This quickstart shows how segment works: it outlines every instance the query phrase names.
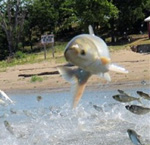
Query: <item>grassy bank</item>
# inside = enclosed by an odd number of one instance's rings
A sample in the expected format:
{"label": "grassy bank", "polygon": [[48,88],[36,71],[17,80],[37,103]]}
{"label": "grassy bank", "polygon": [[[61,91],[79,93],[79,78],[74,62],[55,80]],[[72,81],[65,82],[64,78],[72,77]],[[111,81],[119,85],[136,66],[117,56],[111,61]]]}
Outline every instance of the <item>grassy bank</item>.
{"label": "grassy bank", "polygon": [[[47,46],[47,51],[46,60],[44,58],[44,50],[42,47],[39,52],[33,53],[24,53],[21,51],[17,52],[15,58],[11,59],[3,60],[5,61],[0,61],[0,72],[2,72],[6,71],[7,67],[11,67],[12,66],[26,64],[30,63],[31,64],[40,62],[44,61],[49,61],[51,64],[51,62],[56,63],[64,63],[66,61],[63,55],[64,50],[67,43],[68,42],[56,42],[54,47],[55,51],[54,55],[55,57],[53,58],[52,54],[52,50],[50,46]],[[130,49],[130,46],[142,44],[149,44],[150,42],[150,41],[147,36],[148,35],[132,35],[132,40],[129,42],[124,42],[116,44],[110,44],[106,39],[107,44],[109,44],[109,48],[111,52],[123,49]]]}
{"label": "grassy bank", "polygon": [[52,55],[52,51],[51,47],[47,46],[46,56],[46,60],[44,57],[44,52],[43,47],[39,52],[33,53],[23,53],[22,51],[18,51],[13,59],[8,59],[1,61],[0,62],[0,72],[5,71],[6,68],[9,67],[17,65],[27,64],[29,63],[31,64],[40,62],[44,61],[48,61],[58,63],[65,62],[65,58],[63,56],[63,52],[65,47],[67,43],[56,43],[55,47],[54,48],[55,52],[54,55],[54,59]]}

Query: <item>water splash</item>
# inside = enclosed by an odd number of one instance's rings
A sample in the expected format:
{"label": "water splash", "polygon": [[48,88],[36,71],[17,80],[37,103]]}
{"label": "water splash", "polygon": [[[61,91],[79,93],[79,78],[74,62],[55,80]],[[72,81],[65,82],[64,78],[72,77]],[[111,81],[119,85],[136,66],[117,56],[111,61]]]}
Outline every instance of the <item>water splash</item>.
{"label": "water splash", "polygon": [[[7,108],[3,107],[1,113],[8,114],[0,118],[0,125],[1,129],[0,138],[0,144],[5,145],[40,145],[82,145],[80,144],[87,145],[91,144],[94,145],[101,144],[105,145],[120,144],[127,145],[132,145],[126,133],[127,129],[131,128],[137,131],[142,137],[144,143],[147,144],[150,142],[149,135],[150,137],[150,114],[139,116],[131,113],[125,109],[125,104],[123,104],[113,101],[105,95],[101,98],[97,97],[93,98],[85,103],[80,103],[76,109],[71,109],[70,102],[67,102],[63,105],[55,105],[55,103],[44,105],[48,102],[44,102],[44,98],[47,101],[44,96],[40,103],[36,101],[36,105],[31,106],[27,108],[20,108],[17,106],[11,106]],[[14,131],[14,135],[9,132],[5,127],[3,123],[4,120],[7,120],[12,126]],[[92,105],[96,105],[101,107],[101,109],[97,110]],[[56,97],[56,102],[58,99]]]}

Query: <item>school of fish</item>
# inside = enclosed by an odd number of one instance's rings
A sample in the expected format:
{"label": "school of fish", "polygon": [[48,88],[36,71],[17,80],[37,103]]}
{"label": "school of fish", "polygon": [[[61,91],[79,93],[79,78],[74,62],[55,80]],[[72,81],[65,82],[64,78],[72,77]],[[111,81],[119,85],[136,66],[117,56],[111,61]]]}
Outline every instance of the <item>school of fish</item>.
{"label": "school of fish", "polygon": [[[109,54],[109,50],[105,42],[100,38],[96,36],[95,35],[91,26],[89,26],[89,34],[82,34],[77,36],[70,40],[70,41],[67,45],[65,50],[64,55],[67,61],[73,65],[77,67],[76,68],[60,67],[58,67],[58,70],[61,76],[66,80],[72,84],[73,96],[74,100],[73,101],[73,108],[75,108],[79,102],[81,98],[87,83],[88,79],[93,75],[97,75],[101,77],[104,77],[107,81],[111,81],[111,78],[108,72],[113,71],[121,73],[128,73],[128,71],[124,68],[117,65],[111,63],[111,59]],[[122,103],[127,103],[137,101],[141,104],[142,104],[142,99],[150,100],[150,95],[141,91],[137,91],[137,93],[140,97],[141,98],[134,97],[121,90],[118,89],[119,94],[115,95],[112,96],[113,99]],[[126,105],[125,108],[132,113],[133,113],[137,115],[142,115],[146,114],[150,112],[150,108],[142,106],[143,105],[136,105],[132,104],[134,105]],[[144,145],[141,143],[140,136],[132,129],[127,129],[127,132],[129,137],[131,141],[134,145]],[[0,105],[6,106],[9,103],[14,104],[14,100],[13,102],[4,91],[0,90]],[[7,131],[8,131],[13,135],[15,135],[14,132],[13,126],[6,120],[5,119],[4,124],[4,125]],[[95,110],[99,111],[99,112],[104,110],[101,107],[96,105],[91,105],[93,106]],[[24,114],[29,117],[33,117],[31,113],[24,110]],[[37,100],[38,102],[42,100],[42,96],[37,96]],[[10,110],[11,113],[16,114],[15,110]]]}

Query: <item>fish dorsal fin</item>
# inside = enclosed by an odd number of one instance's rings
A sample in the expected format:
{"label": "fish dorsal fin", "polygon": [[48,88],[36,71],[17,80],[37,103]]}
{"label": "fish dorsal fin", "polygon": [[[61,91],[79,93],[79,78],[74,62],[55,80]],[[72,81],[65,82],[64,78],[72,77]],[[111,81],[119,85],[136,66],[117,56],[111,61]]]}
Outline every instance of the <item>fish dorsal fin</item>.
{"label": "fish dorsal fin", "polygon": [[64,68],[66,67],[59,67],[58,70],[60,74],[61,74],[63,78],[72,84],[71,90],[72,90],[74,100],[73,101],[73,108],[75,108],[80,100],[84,91],[86,84],[88,80],[91,75],[91,74],[83,70],[78,68],[79,69]]}
{"label": "fish dorsal fin", "polygon": [[[122,90],[118,89],[118,92],[123,95],[125,95],[129,97],[133,97],[131,95],[127,93]],[[137,97],[137,99],[138,99],[138,98]]]}
{"label": "fish dorsal fin", "polygon": [[94,36],[95,34],[94,33],[93,28],[90,24],[88,28],[89,30],[89,34]]}
{"label": "fish dorsal fin", "polygon": [[125,94],[126,96],[126,93],[122,90],[118,89],[118,92],[121,94]]}

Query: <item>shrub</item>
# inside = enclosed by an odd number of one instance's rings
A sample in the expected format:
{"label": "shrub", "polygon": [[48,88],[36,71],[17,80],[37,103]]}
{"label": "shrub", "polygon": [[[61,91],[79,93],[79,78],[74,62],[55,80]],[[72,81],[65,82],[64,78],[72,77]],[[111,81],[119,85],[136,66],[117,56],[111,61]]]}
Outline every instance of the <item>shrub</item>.
{"label": "shrub", "polygon": [[15,58],[17,59],[21,59],[26,58],[26,54],[21,51],[17,51],[15,54]]}
{"label": "shrub", "polygon": [[41,82],[43,81],[43,78],[40,77],[36,75],[31,77],[31,82],[38,82],[36,81]]}

